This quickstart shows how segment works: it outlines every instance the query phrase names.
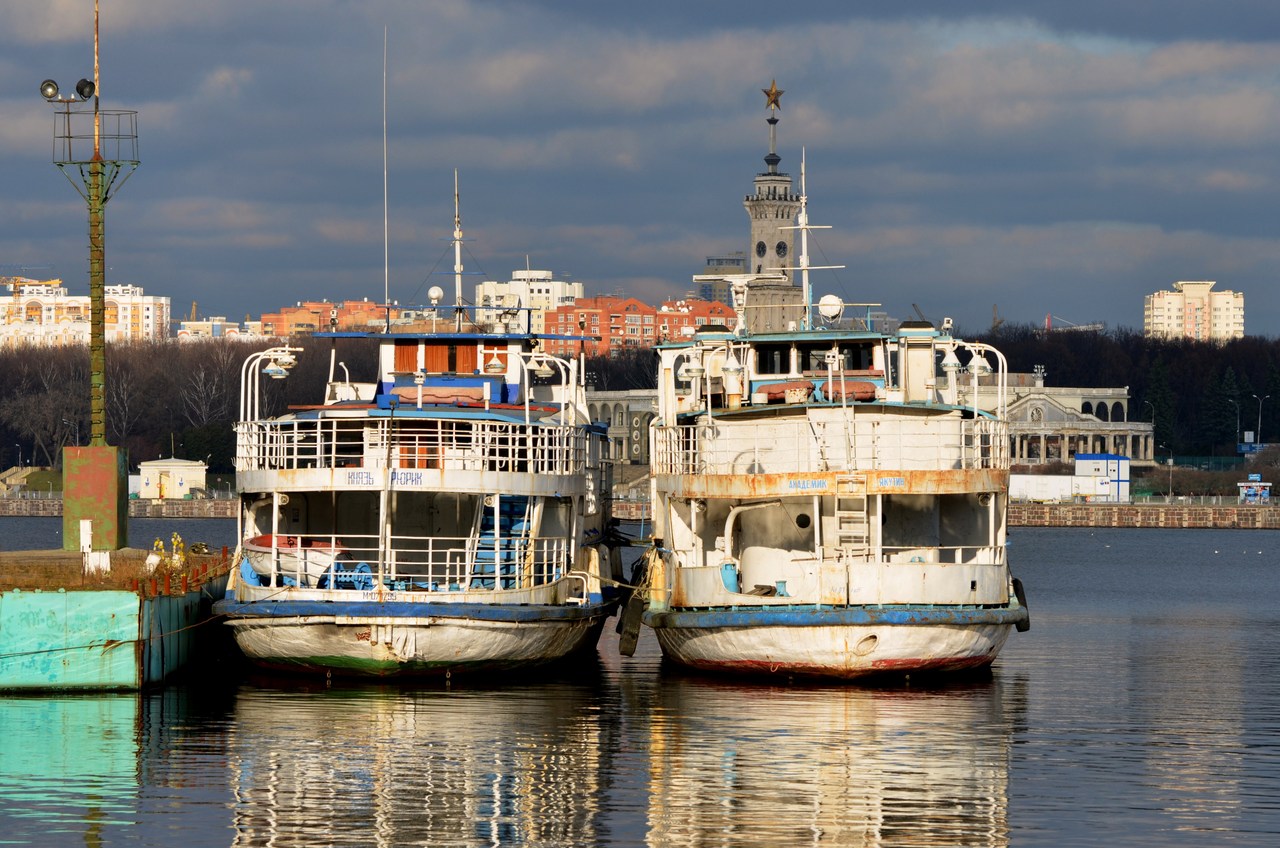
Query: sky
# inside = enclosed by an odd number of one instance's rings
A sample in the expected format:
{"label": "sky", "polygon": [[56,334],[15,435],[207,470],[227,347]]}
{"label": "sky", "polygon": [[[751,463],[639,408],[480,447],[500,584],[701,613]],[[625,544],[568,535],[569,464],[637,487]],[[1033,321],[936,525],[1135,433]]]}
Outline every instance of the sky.
{"label": "sky", "polygon": [[[106,204],[106,280],[171,297],[174,317],[223,315],[236,321],[306,299],[424,302],[430,285],[452,292],[453,172],[459,175],[468,287],[530,265],[585,284],[588,294],[628,293],[652,304],[690,292],[707,256],[748,249],[749,223],[742,202],[769,149],[764,87],[783,88],[778,135],[781,170],[797,177],[805,151],[810,222],[832,227],[813,234],[811,263],[846,267],[813,274],[815,293],[880,304],[893,316],[951,317],[970,332],[990,327],[994,309],[1010,323],[1090,323],[1141,329],[1143,296],[1182,280],[1208,280],[1245,294],[1247,334],[1280,336],[1280,165],[1280,8],[1271,0],[973,0],[649,1],[626,5],[588,0],[220,0],[216,3],[101,0],[101,107],[137,111],[141,166]],[[41,79],[54,78],[66,93],[93,70],[93,0],[10,0],[0,16],[0,273],[62,278],[72,293],[88,293],[87,205],[52,163],[54,111],[37,93]],[[384,243],[383,35],[387,44],[386,238]]]}

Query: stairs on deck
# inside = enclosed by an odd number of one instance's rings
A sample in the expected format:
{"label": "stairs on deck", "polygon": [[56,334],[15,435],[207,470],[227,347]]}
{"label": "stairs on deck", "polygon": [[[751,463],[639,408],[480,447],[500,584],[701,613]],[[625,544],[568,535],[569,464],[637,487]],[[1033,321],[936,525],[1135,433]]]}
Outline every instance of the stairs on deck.
{"label": "stairs on deck", "polygon": [[517,588],[520,563],[516,559],[526,546],[531,527],[531,500],[528,496],[492,495],[487,498],[480,519],[469,584],[470,589]]}

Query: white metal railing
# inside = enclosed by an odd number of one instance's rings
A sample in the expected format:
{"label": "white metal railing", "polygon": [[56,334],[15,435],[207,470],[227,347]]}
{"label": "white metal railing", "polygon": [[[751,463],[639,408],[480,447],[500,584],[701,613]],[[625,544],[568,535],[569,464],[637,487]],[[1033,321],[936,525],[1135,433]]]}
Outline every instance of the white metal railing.
{"label": "white metal railing", "polygon": [[873,470],[877,468],[896,468],[906,470],[1007,469],[1009,461],[1006,423],[986,418],[971,419],[909,418],[892,419],[812,420],[796,416],[793,420],[734,424],[712,421],[689,425],[654,426],[651,459],[653,471],[658,474],[751,474]]}
{"label": "white metal railing", "polygon": [[501,422],[322,418],[255,421],[237,423],[237,471],[351,468],[386,469],[431,469],[521,471],[551,475],[583,474],[586,461],[586,433],[578,427]]}
{"label": "white metal railing", "polygon": [[486,589],[525,589],[553,582],[568,573],[570,545],[568,537],[499,538],[488,544],[477,544],[477,537],[391,536],[391,546],[383,558],[377,536],[362,535],[288,534],[289,543],[258,552],[244,551],[268,585],[295,585],[304,587],[372,591],[378,584],[392,591],[456,591]]}
{"label": "white metal railing", "polygon": [[1004,547],[987,545],[975,546],[886,546],[881,548],[881,562],[926,562],[949,564],[1001,565],[1005,562]]}

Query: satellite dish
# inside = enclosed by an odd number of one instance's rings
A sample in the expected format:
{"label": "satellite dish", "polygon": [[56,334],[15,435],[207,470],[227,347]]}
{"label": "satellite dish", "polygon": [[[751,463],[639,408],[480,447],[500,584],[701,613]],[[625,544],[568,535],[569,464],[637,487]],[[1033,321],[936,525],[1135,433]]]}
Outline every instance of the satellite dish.
{"label": "satellite dish", "polygon": [[432,286],[428,292],[428,296],[433,306],[438,304],[442,299],[444,295],[443,289],[438,286]]}
{"label": "satellite dish", "polygon": [[840,297],[833,294],[827,294],[820,299],[818,304],[819,312],[826,320],[834,320],[840,316],[844,308],[844,304]]}

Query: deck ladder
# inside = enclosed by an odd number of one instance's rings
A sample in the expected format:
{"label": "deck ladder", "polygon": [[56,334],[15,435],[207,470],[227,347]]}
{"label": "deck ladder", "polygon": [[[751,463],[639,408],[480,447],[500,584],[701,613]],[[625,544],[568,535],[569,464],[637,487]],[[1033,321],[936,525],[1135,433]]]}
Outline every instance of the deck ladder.
{"label": "deck ladder", "polygon": [[834,545],[843,552],[846,557],[865,558],[870,552],[870,530],[867,507],[867,499],[865,479],[864,475],[838,476],[836,483],[835,517],[836,523]]}

